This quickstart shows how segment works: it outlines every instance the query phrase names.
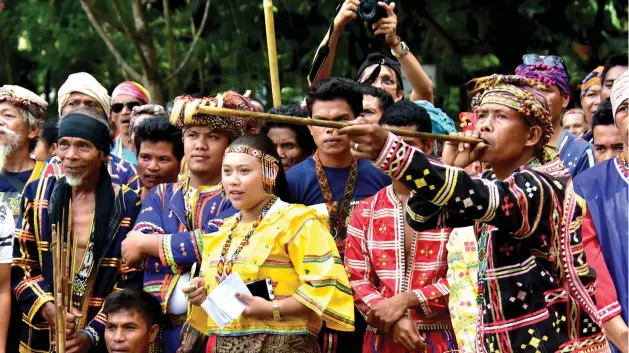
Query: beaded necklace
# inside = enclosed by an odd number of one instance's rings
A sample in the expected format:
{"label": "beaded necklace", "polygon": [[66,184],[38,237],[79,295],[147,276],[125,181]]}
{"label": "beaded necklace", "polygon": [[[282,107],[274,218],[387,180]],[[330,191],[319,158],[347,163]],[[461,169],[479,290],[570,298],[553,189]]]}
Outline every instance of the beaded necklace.
{"label": "beaded necklace", "polygon": [[220,283],[226,279],[232,272],[234,262],[244,247],[248,245],[250,239],[257,227],[265,216],[266,214],[278,198],[276,196],[272,196],[270,200],[269,200],[252,226],[229,259],[227,259],[227,254],[231,246],[235,229],[239,226],[243,214],[239,213],[237,214],[234,224],[231,228],[226,241],[222,249],[219,261],[217,265],[217,272],[216,279],[217,283]]}
{"label": "beaded necklace", "polygon": [[624,152],[620,154],[620,157],[619,157],[622,163],[626,169],[629,169],[629,166],[624,154]]}
{"label": "beaded necklace", "polygon": [[326,174],[320,159],[318,149],[313,156],[315,163],[316,171],[316,175],[323,198],[324,198],[329,215],[331,233],[336,240],[341,234],[341,230],[346,227],[345,221],[349,211],[351,201],[354,195],[355,187],[357,183],[357,159],[353,159],[350,169],[349,175],[346,183],[343,196],[339,204],[339,210],[337,210]]}

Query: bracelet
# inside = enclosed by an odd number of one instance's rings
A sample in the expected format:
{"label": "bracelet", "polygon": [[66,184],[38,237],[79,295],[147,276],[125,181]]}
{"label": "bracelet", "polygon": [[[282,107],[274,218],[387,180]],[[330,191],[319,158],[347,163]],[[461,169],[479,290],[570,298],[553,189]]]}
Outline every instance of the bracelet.
{"label": "bracelet", "polygon": [[280,321],[281,319],[279,304],[280,303],[276,300],[272,300],[273,314],[273,320],[276,321]]}

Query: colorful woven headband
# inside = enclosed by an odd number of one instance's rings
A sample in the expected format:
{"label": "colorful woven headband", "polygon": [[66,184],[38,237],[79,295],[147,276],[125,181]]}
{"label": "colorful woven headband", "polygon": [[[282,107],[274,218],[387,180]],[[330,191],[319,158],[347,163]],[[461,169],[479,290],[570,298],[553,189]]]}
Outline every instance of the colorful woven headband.
{"label": "colorful woven headband", "polygon": [[601,84],[601,78],[598,76],[603,72],[604,68],[603,66],[599,66],[587,75],[582,82],[581,87],[581,97],[584,97],[587,92],[593,87]]}
{"label": "colorful woven headband", "polygon": [[279,161],[273,156],[250,147],[240,145],[238,146],[229,146],[225,151],[225,155],[229,153],[244,153],[260,159],[262,166],[262,174],[264,189],[265,193],[270,196],[274,194],[275,181],[279,171]]}
{"label": "colorful woven headband", "polygon": [[202,106],[224,108],[248,111],[253,111],[253,107],[249,100],[243,96],[233,91],[228,91],[215,97],[195,98],[188,96],[180,96],[175,99],[172,112],[170,118],[172,124],[181,128],[192,126],[207,126],[215,130],[222,130],[231,133],[232,137],[236,138],[245,134],[247,130],[247,121],[239,117],[223,117],[199,113],[197,109]]}
{"label": "colorful woven headband", "polygon": [[[476,114],[479,107],[483,104],[491,103],[503,105],[518,111],[531,125],[541,127],[542,131],[542,140],[540,141],[544,146],[547,145],[553,133],[553,129],[549,106],[546,99],[539,91],[547,88],[533,80],[518,76],[508,75],[492,75],[492,76],[481,78],[474,80],[476,86],[474,90],[477,94],[472,101],[472,106]],[[553,156],[545,148],[543,158],[545,162],[550,160]]]}
{"label": "colorful woven headband", "polygon": [[42,121],[45,119],[45,115],[49,104],[43,99],[34,93],[26,89],[19,86],[5,85],[0,88],[0,102],[5,101],[12,103],[27,111],[36,119]]}

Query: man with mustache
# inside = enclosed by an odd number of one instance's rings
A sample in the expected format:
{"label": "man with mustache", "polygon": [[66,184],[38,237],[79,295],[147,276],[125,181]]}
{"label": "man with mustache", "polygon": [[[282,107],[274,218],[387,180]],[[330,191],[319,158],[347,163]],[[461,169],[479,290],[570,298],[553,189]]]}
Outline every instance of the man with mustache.
{"label": "man with mustache", "polygon": [[137,159],[135,154],[132,150],[129,131],[130,121],[133,109],[142,105],[148,104],[150,100],[149,94],[143,86],[138,83],[131,81],[125,81],[117,86],[112,93],[111,116],[111,120],[115,126],[118,134],[115,140],[112,154],[137,166]]}
{"label": "man with mustache", "polygon": [[[354,159],[350,151],[350,144],[347,138],[338,134],[338,129],[312,126],[309,128],[317,147],[315,154],[289,170],[287,178],[293,202],[314,207],[329,218],[330,231],[336,242],[341,257],[343,257],[347,241],[346,228],[354,207],[359,201],[371,196],[392,182],[390,178],[375,168],[367,161]],[[342,78],[332,78],[323,80],[311,87],[306,97],[306,102],[309,116],[314,119],[345,122],[352,121],[361,114],[363,107],[363,93],[359,84],[351,80]],[[363,335],[366,325],[360,314],[356,311],[355,332],[339,332],[323,327],[319,336],[319,343],[323,352],[341,352],[360,351],[363,341]]]}
{"label": "man with mustache", "polygon": [[138,170],[142,186],[139,196],[143,200],[148,194],[151,189],[159,184],[172,183],[176,182],[178,177],[181,161],[184,156],[184,149],[181,131],[174,126],[170,124],[168,117],[164,116],[144,120],[138,126],[134,127],[136,131],[134,139],[138,153]]}
{"label": "man with mustache", "polygon": [[[32,159],[30,155],[30,145],[37,137],[44,123],[48,103],[36,94],[19,86],[5,85],[0,88],[0,198],[9,208],[13,217],[16,221],[20,213],[20,206],[25,185],[30,181],[39,179],[44,170],[46,163]],[[17,303],[13,300],[11,307],[11,316],[7,344],[7,351],[11,352],[19,350],[19,336],[21,329],[21,312]]]}
{"label": "man with mustache", "polygon": [[10,208],[15,219],[19,216],[20,208],[20,202],[25,184],[30,180],[35,180],[39,178],[46,163],[36,161],[30,157],[30,145],[37,137],[43,125],[48,103],[33,92],[18,86],[5,85],[0,88],[0,192],[1,198]]}
{"label": "man with mustache", "polygon": [[[87,73],[82,72],[80,73],[71,74],[59,90],[58,95],[59,116],[61,118],[73,110],[80,107],[89,107],[102,112],[108,117],[111,112],[111,100],[106,89],[92,76]],[[135,192],[139,192],[140,186],[140,182],[137,173],[136,167],[128,161],[123,160],[112,154],[109,153],[107,167],[111,175],[113,182],[120,185],[125,184]],[[63,176],[64,172],[59,157],[53,157],[47,166],[43,174],[44,177],[51,175]]]}
{"label": "man with mustache", "polygon": [[[595,273],[589,267],[583,251],[581,222],[587,211],[584,200],[574,192],[570,177],[558,159],[548,164],[553,155],[545,148],[553,134],[553,123],[547,101],[537,90],[544,89],[536,81],[518,76],[494,75],[477,79],[473,106],[478,120],[476,132],[465,134],[482,138],[484,142],[474,145],[466,143],[446,143],[442,163],[428,158],[423,153],[377,125],[357,124],[340,130],[359,146],[352,152],[355,157],[368,159],[393,178],[404,183],[414,193],[408,203],[407,216],[412,227],[418,231],[429,229],[474,225],[479,239],[479,294],[477,299],[480,305],[476,351],[540,351],[603,352],[609,350],[594,301]],[[478,159],[490,163],[492,170],[479,178],[470,176],[462,169]]]}
{"label": "man with mustache", "polygon": [[[58,231],[63,238],[74,237],[75,247],[69,254],[76,269],[71,298],[71,307],[67,309],[68,334],[65,345],[66,352],[103,352],[105,347],[102,341],[105,328],[102,311],[102,299],[115,290],[128,287],[141,288],[141,272],[131,269],[121,262],[121,243],[130,229],[140,210],[140,201],[135,193],[126,186],[114,184],[106,166],[113,141],[113,132],[104,113],[89,107],[83,107],[70,112],[59,123],[58,156],[66,174],[62,177],[53,175],[28,183],[24,194],[24,211],[18,220],[12,267],[12,288],[23,314],[20,352],[47,352],[51,350],[50,338],[54,337],[55,321],[54,293],[62,289],[54,287],[51,247],[51,224],[59,225]],[[70,223],[72,232],[68,230]]]}
{"label": "man with mustache", "polygon": [[197,113],[194,107],[202,105],[252,111],[253,107],[247,98],[235,92],[230,91],[213,97],[195,99],[188,96],[179,97],[175,100],[171,120],[172,124],[182,129],[185,160],[189,169],[189,175],[179,182],[157,185],[144,197],[142,210],[133,230],[122,245],[123,256],[127,264],[137,264],[144,268],[144,290],[155,296],[160,302],[166,319],[165,328],[155,345],[167,353],[175,353],[182,343],[182,327],[187,318],[187,299],[181,289],[189,286],[191,266],[196,262],[201,263],[202,242],[201,235],[217,230],[223,219],[237,213],[226,196],[222,196],[221,176],[223,155],[230,143],[247,132],[247,123],[245,119],[213,116]]}

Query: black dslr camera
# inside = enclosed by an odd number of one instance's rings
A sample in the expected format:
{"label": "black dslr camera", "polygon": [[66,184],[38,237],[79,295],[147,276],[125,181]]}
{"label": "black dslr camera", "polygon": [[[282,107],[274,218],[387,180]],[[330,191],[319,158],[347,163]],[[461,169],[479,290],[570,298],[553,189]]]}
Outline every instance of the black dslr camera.
{"label": "black dslr camera", "polygon": [[357,12],[358,16],[364,20],[371,24],[375,23],[381,19],[388,17],[386,10],[379,6],[378,7],[378,2],[380,1],[389,5],[393,0],[361,0]]}

